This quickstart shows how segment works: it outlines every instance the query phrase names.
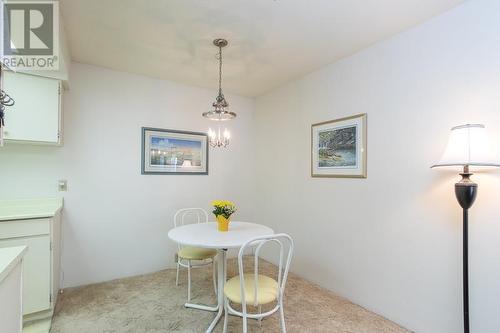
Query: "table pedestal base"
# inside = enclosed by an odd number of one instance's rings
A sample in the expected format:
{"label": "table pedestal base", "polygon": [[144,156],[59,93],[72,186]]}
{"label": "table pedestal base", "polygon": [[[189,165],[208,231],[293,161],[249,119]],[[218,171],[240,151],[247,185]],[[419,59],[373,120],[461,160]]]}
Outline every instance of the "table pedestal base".
{"label": "table pedestal base", "polygon": [[218,305],[214,306],[210,306],[199,304],[190,303],[186,303],[184,306],[187,308],[191,308],[199,310],[214,312],[218,311],[219,307]]}

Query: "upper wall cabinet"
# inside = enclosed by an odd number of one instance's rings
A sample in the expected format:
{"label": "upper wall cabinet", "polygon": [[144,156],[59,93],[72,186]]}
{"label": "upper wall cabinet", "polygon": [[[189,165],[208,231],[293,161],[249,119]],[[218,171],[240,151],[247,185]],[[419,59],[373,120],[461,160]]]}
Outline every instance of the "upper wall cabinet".
{"label": "upper wall cabinet", "polygon": [[11,72],[4,72],[4,89],[15,101],[15,105],[6,109],[5,116],[5,139],[8,141],[47,144],[62,144],[62,130],[61,126],[62,122],[61,103],[61,81],[56,79]]}

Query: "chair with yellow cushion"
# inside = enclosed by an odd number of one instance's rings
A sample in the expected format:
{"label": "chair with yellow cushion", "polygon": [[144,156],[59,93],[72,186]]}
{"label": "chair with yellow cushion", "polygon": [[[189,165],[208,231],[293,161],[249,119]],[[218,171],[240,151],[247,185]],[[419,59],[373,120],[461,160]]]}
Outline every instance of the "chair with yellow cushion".
{"label": "chair with yellow cushion", "polygon": [[[195,247],[185,247],[178,244],[177,261],[176,285],[178,286],[180,266],[187,268],[188,276],[188,303],[191,299],[191,268],[195,268],[212,264],[212,276],[215,293],[217,293],[216,281],[215,256],[217,255],[217,251],[212,249],[199,248]],[[174,227],[181,226],[190,223],[204,223],[208,222],[208,214],[203,208],[186,208],[178,210],[174,216]]]}
{"label": "chair with yellow cushion", "polygon": [[[260,323],[263,318],[271,315],[279,310],[281,331],[286,332],[283,304],[283,296],[293,252],[293,240],[288,234],[276,234],[274,235],[264,236],[255,238],[247,242],[241,247],[238,257],[238,264],[239,274],[226,282],[224,286],[224,306],[225,312],[223,332],[227,332],[227,322],[229,313],[242,317],[243,321],[243,332],[247,333],[247,318],[256,319]],[[276,279],[265,275],[259,274],[259,254],[263,245],[276,244],[279,249],[279,258],[278,273]],[[244,273],[243,256],[248,248],[255,248],[254,261],[254,268],[252,273]],[[277,304],[272,309],[262,314],[262,305],[268,304],[274,302]],[[258,308],[258,313],[248,313],[247,305],[253,306]],[[241,304],[242,311],[238,311],[231,307],[231,303]]]}

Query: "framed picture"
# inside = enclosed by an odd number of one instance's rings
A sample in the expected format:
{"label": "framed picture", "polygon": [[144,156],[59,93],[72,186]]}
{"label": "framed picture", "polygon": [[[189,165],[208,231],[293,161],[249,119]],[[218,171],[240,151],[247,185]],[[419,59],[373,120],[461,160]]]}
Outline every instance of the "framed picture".
{"label": "framed picture", "polygon": [[353,116],[339,119],[315,124],[311,126],[311,177],[334,177],[357,178],[366,178],[367,171],[366,130],[367,114],[360,114]]}
{"label": "framed picture", "polygon": [[208,137],[206,133],[182,131],[142,127],[142,165],[141,170],[142,174],[163,174],[172,175],[176,174],[193,175],[208,175]]}

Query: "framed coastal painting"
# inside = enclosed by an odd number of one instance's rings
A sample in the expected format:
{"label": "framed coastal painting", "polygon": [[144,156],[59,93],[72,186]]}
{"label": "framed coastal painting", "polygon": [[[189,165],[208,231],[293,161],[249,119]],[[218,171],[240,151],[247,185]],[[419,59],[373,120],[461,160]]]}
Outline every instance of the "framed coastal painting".
{"label": "framed coastal painting", "polygon": [[367,161],[366,138],[367,114],[361,114],[353,116],[334,120],[315,124],[311,126],[311,177],[333,177],[356,178],[366,178],[367,174]]}
{"label": "framed coastal painting", "polygon": [[150,128],[142,127],[142,165],[141,170],[142,174],[181,175],[208,175],[208,137],[206,133]]}

